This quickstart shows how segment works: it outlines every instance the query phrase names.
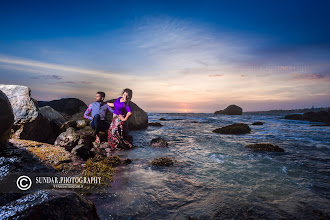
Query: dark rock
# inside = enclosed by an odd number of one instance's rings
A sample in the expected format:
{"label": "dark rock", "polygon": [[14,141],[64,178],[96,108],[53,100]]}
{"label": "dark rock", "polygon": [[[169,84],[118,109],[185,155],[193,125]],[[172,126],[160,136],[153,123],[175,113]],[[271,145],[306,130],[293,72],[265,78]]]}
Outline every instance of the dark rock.
{"label": "dark rock", "polygon": [[86,219],[99,219],[96,209],[95,205],[89,200],[72,191],[64,190],[47,189],[45,190],[39,190],[33,193],[27,195],[0,208],[0,219],[47,219],[51,220],[60,219]]}
{"label": "dark rock", "polygon": [[3,93],[0,89],[0,107],[1,105],[0,112],[0,152],[4,149],[6,148],[11,132],[11,128],[14,122],[14,117],[13,110],[12,108],[9,100],[5,93]]}
{"label": "dark rock", "polygon": [[165,118],[161,118],[158,120],[162,121],[166,121],[166,119]]}
{"label": "dark rock", "polygon": [[64,98],[64,99],[48,101],[38,101],[38,107],[50,106],[51,107],[62,114],[67,119],[76,113],[80,112],[84,112],[87,108],[87,105],[82,101],[76,98]]}
{"label": "dark rock", "polygon": [[211,132],[217,133],[226,134],[242,134],[249,133],[251,130],[249,126],[247,124],[243,123],[234,123],[236,124],[229,125],[219,128],[216,129]]}
{"label": "dark rock", "polygon": [[152,126],[159,127],[163,126],[163,125],[157,122],[152,122],[148,123],[148,126]]}
{"label": "dark rock", "polygon": [[287,115],[284,117],[285,119],[298,120],[316,122],[323,122],[329,125],[330,125],[330,112],[328,111],[321,111],[317,112],[307,112],[303,114],[295,114]]}
{"label": "dark rock", "polygon": [[174,163],[173,159],[172,159],[168,157],[161,157],[159,158],[155,158],[151,163],[152,165],[157,166],[169,166],[174,164]]}
{"label": "dark rock", "polygon": [[254,144],[251,144],[244,146],[251,149],[255,151],[260,151],[277,152],[284,152],[284,149],[276,145],[275,145],[268,143],[258,143]]}
{"label": "dark rock", "polygon": [[[148,126],[148,117],[147,113],[134,103],[135,102],[130,101],[131,108],[132,112],[132,115],[129,117],[127,122],[129,130],[137,130],[146,129]],[[112,114],[109,114],[108,119],[110,121],[112,121]],[[112,103],[117,100],[115,99],[111,99],[113,100],[106,101]]]}
{"label": "dark rock", "polygon": [[58,112],[51,107],[49,106],[46,106],[39,108],[39,110],[43,116],[47,118],[51,123],[55,123],[56,125],[60,127],[66,121],[64,117]]}
{"label": "dark rock", "polygon": [[253,122],[252,125],[263,125],[263,122]]}
{"label": "dark rock", "polygon": [[93,151],[89,151],[91,150],[89,149],[83,144],[79,144],[75,146],[71,151],[71,153],[83,159],[83,160],[87,160],[89,158],[94,156],[95,155]]}
{"label": "dark rock", "polygon": [[152,139],[150,145],[153,147],[167,147],[168,145],[167,141],[164,139],[160,137]]}
{"label": "dark rock", "polygon": [[223,110],[217,111],[213,114],[219,114],[234,115],[242,115],[243,110],[242,109],[242,108],[236,105],[229,105],[228,107]]}
{"label": "dark rock", "polygon": [[57,138],[54,144],[54,145],[58,146],[63,147],[69,151],[70,151],[77,145],[80,138],[80,136],[76,133],[74,128],[70,127],[66,130],[66,131],[60,134]]}
{"label": "dark rock", "polygon": [[124,159],[123,163],[125,164],[129,164],[132,163],[132,160],[128,158]]}

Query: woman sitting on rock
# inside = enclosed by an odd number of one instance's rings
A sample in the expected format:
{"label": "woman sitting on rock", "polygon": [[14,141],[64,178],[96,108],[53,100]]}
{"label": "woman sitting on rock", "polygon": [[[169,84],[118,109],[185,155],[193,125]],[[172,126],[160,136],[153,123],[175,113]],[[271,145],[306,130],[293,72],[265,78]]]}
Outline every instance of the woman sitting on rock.
{"label": "woman sitting on rock", "polygon": [[127,88],[123,90],[122,97],[118,97],[114,103],[107,103],[110,107],[114,107],[113,117],[108,133],[108,142],[112,150],[125,149],[129,148],[133,148],[132,140],[128,134],[128,128],[127,121],[129,117],[130,117],[132,113],[130,103],[130,101],[132,97],[132,90]]}

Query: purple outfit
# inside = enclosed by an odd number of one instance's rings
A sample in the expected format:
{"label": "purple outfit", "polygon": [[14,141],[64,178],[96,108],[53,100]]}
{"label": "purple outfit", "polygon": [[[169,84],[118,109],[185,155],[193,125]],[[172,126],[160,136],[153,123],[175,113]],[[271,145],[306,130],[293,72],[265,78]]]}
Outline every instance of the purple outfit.
{"label": "purple outfit", "polygon": [[[84,118],[91,120],[97,114],[101,115],[100,116],[100,120],[106,120],[106,115],[107,111],[114,112],[105,102],[102,103],[96,102],[90,104],[84,114]],[[90,112],[92,116],[89,116]]]}
{"label": "purple outfit", "polygon": [[117,115],[121,114],[121,115],[125,116],[127,112],[131,112],[131,109],[130,104],[125,106],[125,102],[120,102],[121,97],[119,97],[114,103],[114,107],[115,109],[113,113]]}

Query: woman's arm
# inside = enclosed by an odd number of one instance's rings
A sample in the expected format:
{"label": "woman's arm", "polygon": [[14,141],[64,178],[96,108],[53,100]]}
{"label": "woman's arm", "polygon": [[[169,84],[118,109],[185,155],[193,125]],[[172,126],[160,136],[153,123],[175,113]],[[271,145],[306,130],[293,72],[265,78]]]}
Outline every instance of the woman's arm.
{"label": "woman's arm", "polygon": [[106,104],[111,107],[114,107],[114,103],[107,102]]}
{"label": "woman's arm", "polygon": [[124,119],[121,120],[123,121],[127,121],[130,116],[132,113],[133,112],[127,112],[127,113]]}

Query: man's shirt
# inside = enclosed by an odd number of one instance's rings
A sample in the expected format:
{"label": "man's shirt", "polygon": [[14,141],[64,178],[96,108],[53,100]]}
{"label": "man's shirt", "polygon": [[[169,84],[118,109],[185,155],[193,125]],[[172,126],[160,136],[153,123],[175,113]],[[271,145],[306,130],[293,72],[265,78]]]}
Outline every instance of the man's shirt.
{"label": "man's shirt", "polygon": [[[95,102],[90,104],[84,114],[84,118],[91,120],[92,120],[95,115],[98,114],[100,115],[100,120],[106,120],[106,115],[107,111],[114,113],[112,112],[114,112],[111,107],[109,107],[105,102],[99,103],[100,102]],[[89,116],[90,112],[92,116]]]}

